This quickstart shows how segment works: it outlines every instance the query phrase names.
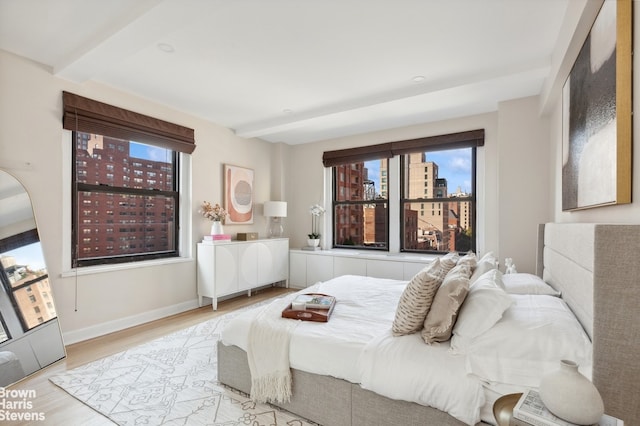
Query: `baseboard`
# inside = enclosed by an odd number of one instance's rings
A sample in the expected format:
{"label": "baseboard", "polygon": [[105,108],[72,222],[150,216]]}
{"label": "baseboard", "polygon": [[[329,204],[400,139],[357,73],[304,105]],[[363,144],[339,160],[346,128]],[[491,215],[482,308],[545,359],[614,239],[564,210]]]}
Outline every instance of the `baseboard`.
{"label": "baseboard", "polygon": [[116,320],[110,321],[84,328],[67,332],[63,332],[63,337],[65,345],[73,344],[97,337],[156,320],[197,308],[199,307],[197,299],[190,301],[145,312]]}

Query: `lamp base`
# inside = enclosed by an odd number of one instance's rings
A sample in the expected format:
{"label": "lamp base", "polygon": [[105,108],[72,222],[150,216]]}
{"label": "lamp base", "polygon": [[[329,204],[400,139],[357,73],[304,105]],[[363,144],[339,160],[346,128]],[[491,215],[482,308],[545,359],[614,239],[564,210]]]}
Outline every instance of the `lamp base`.
{"label": "lamp base", "polygon": [[284,229],[283,227],[281,218],[277,217],[272,217],[270,221],[269,227],[267,231],[268,238],[279,238],[283,237],[284,233]]}

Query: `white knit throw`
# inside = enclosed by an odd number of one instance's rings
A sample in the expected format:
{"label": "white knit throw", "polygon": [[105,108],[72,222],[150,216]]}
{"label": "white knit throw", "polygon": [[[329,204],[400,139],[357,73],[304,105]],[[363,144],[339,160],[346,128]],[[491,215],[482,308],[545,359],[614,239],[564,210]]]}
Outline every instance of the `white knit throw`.
{"label": "white knit throw", "polygon": [[252,381],[250,395],[252,400],[259,402],[276,402],[281,403],[290,401],[291,393],[291,375],[289,359],[289,350],[291,334],[300,321],[281,317],[281,313],[289,304],[292,297],[287,297],[282,299],[278,299],[263,308],[253,320],[249,330],[247,352]]}

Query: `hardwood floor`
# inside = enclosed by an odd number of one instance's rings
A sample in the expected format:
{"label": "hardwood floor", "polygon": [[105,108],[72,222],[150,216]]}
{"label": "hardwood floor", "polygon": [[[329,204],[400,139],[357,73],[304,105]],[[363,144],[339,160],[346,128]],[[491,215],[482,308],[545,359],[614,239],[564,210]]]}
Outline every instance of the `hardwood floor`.
{"label": "hardwood floor", "polygon": [[36,394],[36,399],[28,399],[32,406],[26,410],[12,410],[18,413],[30,412],[44,414],[44,421],[11,421],[7,422],[0,420],[0,424],[23,425],[59,425],[72,426],[76,425],[89,426],[114,425],[111,421],[74,398],[49,381],[49,377],[146,342],[243,307],[294,290],[278,287],[273,287],[253,292],[251,297],[241,296],[218,303],[218,310],[214,312],[210,305],[183,313],[89,340],[66,346],[67,357],[7,388],[11,390],[33,390]]}

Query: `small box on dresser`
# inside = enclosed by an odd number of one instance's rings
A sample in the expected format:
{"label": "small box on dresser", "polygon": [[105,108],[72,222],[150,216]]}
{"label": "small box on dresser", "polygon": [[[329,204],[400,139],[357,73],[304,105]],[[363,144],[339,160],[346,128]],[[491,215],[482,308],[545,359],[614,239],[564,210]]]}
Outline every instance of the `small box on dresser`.
{"label": "small box on dresser", "polygon": [[242,241],[250,241],[257,240],[258,238],[258,233],[256,232],[248,232],[246,233],[237,233],[237,240]]}

